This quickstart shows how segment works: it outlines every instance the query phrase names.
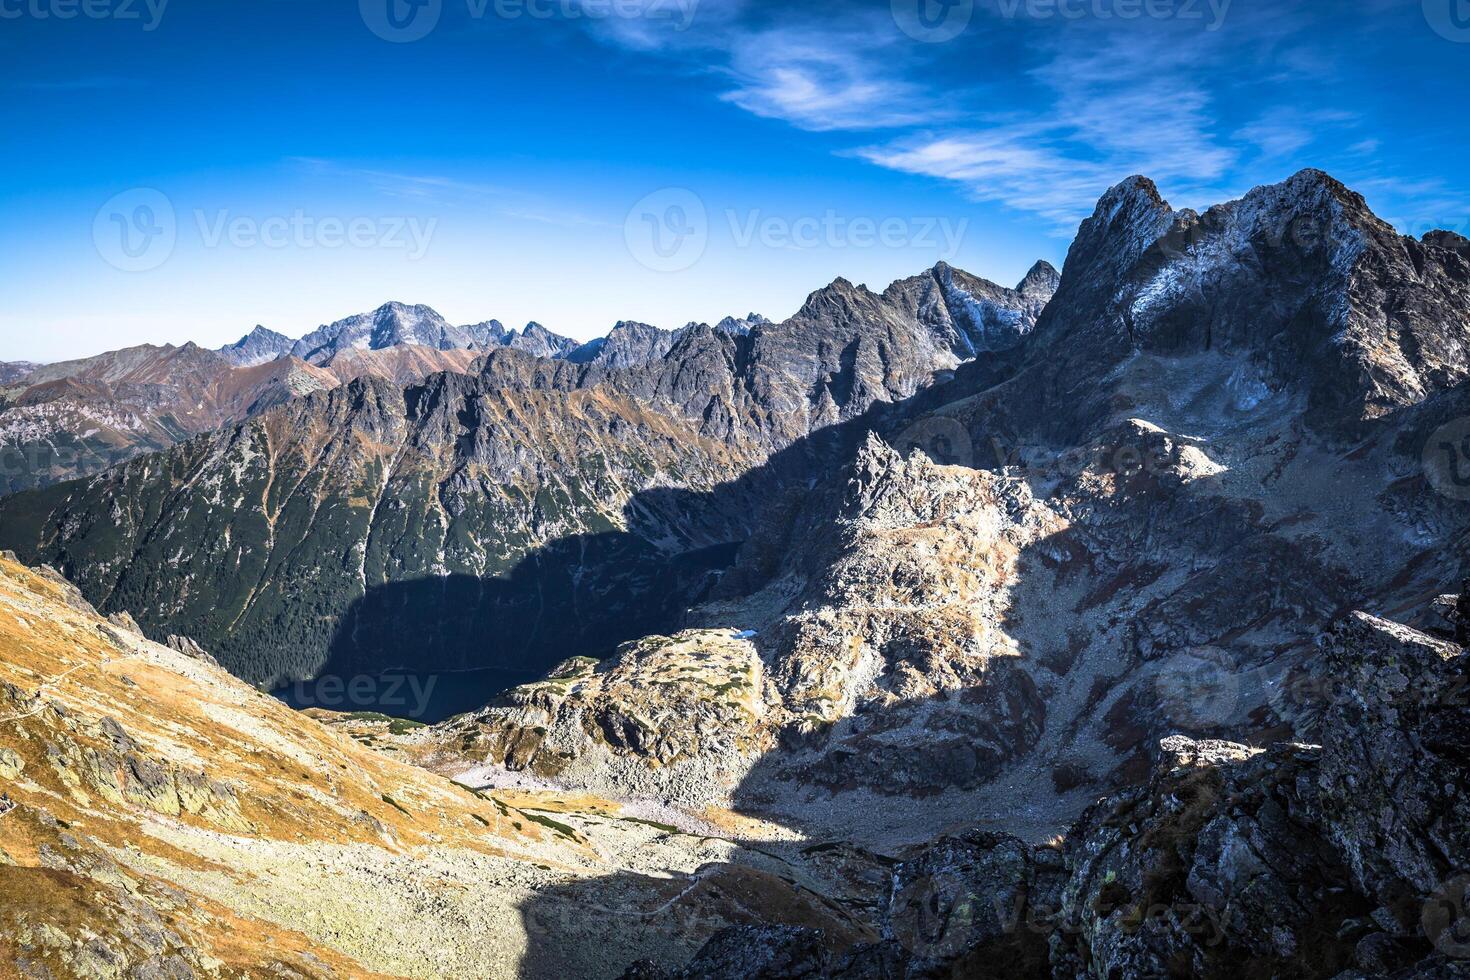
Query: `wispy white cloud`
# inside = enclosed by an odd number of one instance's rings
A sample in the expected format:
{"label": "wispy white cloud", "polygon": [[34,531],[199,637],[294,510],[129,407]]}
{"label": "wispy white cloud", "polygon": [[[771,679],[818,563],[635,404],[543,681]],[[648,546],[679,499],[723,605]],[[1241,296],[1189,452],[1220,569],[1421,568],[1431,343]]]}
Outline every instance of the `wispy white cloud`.
{"label": "wispy white cloud", "polygon": [[1030,74],[1041,87],[1046,110],[1030,114],[1027,121],[982,120],[977,124],[949,131],[907,136],[890,143],[858,149],[859,156],[883,167],[956,181],[976,200],[997,202],[1044,217],[1059,235],[1071,234],[1105,189],[1128,175],[1143,174],[1183,189],[1202,189],[1227,177],[1239,154],[1215,135],[1211,98],[1193,79],[1190,70],[1200,53],[1177,38],[1159,34],[1129,34],[1108,45],[1096,44],[1095,30],[1066,33],[1050,42],[1049,57]]}
{"label": "wispy white cloud", "polygon": [[[1230,31],[1203,30],[1192,20],[1128,22],[1104,18],[1019,23],[1012,17],[972,26],[963,42],[927,46],[904,36],[884,11],[842,15],[790,8],[758,10],[740,0],[702,0],[698,20],[683,32],[637,20],[604,27],[602,35],[627,48],[680,61],[690,71],[715,75],[729,83],[720,98],[753,114],[818,132],[898,132],[842,151],[887,169],[956,182],[969,197],[1040,215],[1060,234],[1070,234],[1107,188],[1130,174],[1145,174],[1165,184],[1181,206],[1205,206],[1251,185],[1253,177],[1273,178],[1329,131],[1349,132],[1357,120],[1353,114],[1279,100],[1261,102],[1254,118],[1224,123],[1227,103],[1241,104],[1243,91],[1264,79],[1326,86],[1342,61],[1315,42],[1315,13],[1286,5],[1230,11]],[[1006,112],[977,96],[982,85],[1004,93]],[[1408,0],[1370,0],[1395,10]],[[989,3],[976,8],[999,19]]]}
{"label": "wispy white cloud", "polygon": [[290,162],[314,174],[354,180],[367,183],[377,191],[389,196],[419,199],[441,199],[448,195],[453,195],[461,199],[465,197],[490,197],[510,193],[509,189],[493,185],[459,180],[439,175],[390,171],[346,165],[330,160],[312,157],[294,157]]}
{"label": "wispy white cloud", "polygon": [[10,88],[39,92],[65,93],[70,92],[105,91],[143,87],[148,83],[138,79],[119,76],[89,76],[66,79],[50,80],[27,80],[15,81],[10,84]]}
{"label": "wispy white cloud", "polygon": [[319,158],[296,157],[289,161],[315,175],[364,183],[380,194],[444,208],[475,201],[483,202],[496,213],[512,219],[562,227],[611,227],[607,222],[559,208],[550,202],[531,198],[523,191],[486,183],[467,181],[436,174],[400,172],[353,166]]}
{"label": "wispy white cloud", "polygon": [[1291,156],[1318,141],[1324,134],[1352,124],[1358,119],[1353,113],[1335,110],[1307,110],[1292,106],[1280,106],[1268,110],[1251,123],[1237,130],[1233,135],[1236,140],[1255,147],[1267,158],[1282,158]]}
{"label": "wispy white cloud", "polygon": [[1074,231],[1081,209],[1090,205],[1120,174],[1104,165],[1072,158],[1034,127],[1018,126],[932,136],[920,136],[855,151],[862,159],[889,169],[959,182],[973,200],[998,202],[1042,216],[1060,232]]}
{"label": "wispy white cloud", "polygon": [[733,36],[729,46],[726,72],[733,86],[721,98],[761,117],[779,119],[811,131],[864,130],[929,124],[951,115],[952,111],[935,105],[930,90],[901,77],[886,66],[902,59],[888,56],[895,45],[871,31],[850,32],[836,37],[831,30],[782,27]]}

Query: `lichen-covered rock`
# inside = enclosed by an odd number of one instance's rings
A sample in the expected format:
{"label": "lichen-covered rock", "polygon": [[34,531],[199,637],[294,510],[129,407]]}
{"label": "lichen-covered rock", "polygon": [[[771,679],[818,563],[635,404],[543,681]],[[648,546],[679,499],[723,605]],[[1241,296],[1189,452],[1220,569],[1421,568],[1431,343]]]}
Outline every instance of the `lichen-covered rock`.
{"label": "lichen-covered rock", "polygon": [[832,955],[818,930],[791,926],[740,926],[723,930],[712,937],[685,969],[674,973],[658,974],[630,971],[623,980],[819,980],[831,976]]}
{"label": "lichen-covered rock", "polygon": [[544,680],[510,690],[488,709],[448,722],[433,737],[493,763],[546,776],[567,774],[571,766],[581,773],[614,758],[632,759],[660,770],[676,770],[681,765],[713,764],[734,773],[742,772],[759,753],[770,746],[775,735],[767,722],[768,696],[765,666],[752,643],[731,630],[694,630],[667,637],[649,637],[623,647],[616,656],[602,663],[578,657],[555,668]]}
{"label": "lichen-covered rock", "polygon": [[[1048,959],[1047,938],[1055,926],[1055,913],[1065,875],[1059,850],[1032,847],[1009,835],[973,831],[959,836],[944,838],[922,848],[896,867],[884,914],[884,938],[893,948],[881,954],[886,961],[900,955],[908,959],[907,975],[1004,975],[1021,977],[1044,975]],[[853,960],[872,959],[873,954],[854,951]]]}
{"label": "lichen-covered rock", "polygon": [[1324,833],[1317,808],[1315,781],[1319,748],[1284,744],[1264,752],[1237,745],[1177,738],[1164,741],[1159,769],[1149,785],[1102,802],[1086,813],[1065,844],[1070,875],[1062,897],[1060,925],[1053,940],[1053,968],[1057,977],[1239,976],[1242,969],[1257,971],[1254,975],[1331,976],[1354,965],[1354,944],[1364,931],[1368,904],[1352,893],[1350,875]]}
{"label": "lichen-covered rock", "polygon": [[1324,814],[1333,840],[1346,857],[1357,885],[1380,904],[1397,928],[1408,934],[1418,930],[1424,901],[1444,883],[1470,872],[1470,672],[1470,655],[1459,646],[1366,614],[1356,612],[1331,634],[1324,647],[1326,668],[1337,682],[1336,697],[1326,713],[1323,730],[1325,748],[1320,777]]}
{"label": "lichen-covered rock", "polygon": [[198,643],[189,637],[170,635],[165,642],[166,646],[193,659],[200,660],[215,666],[219,666],[218,661]]}

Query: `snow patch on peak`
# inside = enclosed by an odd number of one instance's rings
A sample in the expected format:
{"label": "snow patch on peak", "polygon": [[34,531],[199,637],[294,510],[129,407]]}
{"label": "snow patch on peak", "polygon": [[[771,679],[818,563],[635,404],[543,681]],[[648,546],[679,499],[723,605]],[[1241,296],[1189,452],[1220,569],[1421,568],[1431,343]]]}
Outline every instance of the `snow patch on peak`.
{"label": "snow patch on peak", "polygon": [[988,299],[977,297],[956,283],[951,269],[942,263],[936,269],[946,303],[961,329],[961,335],[968,348],[967,353],[970,358],[981,353],[1003,351],[1017,346],[1030,330],[1033,324],[1023,310],[1000,305]]}

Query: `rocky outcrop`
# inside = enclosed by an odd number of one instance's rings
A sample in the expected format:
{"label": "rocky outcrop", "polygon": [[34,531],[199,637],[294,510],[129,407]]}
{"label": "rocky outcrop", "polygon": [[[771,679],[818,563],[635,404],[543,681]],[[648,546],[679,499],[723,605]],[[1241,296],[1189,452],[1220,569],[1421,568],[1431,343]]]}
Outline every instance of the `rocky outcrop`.
{"label": "rocky outcrop", "polygon": [[1059,851],[1048,848],[1033,849],[1012,836],[973,832],[943,839],[914,851],[893,865],[890,888],[878,900],[879,937],[874,941],[838,944],[820,930],[798,926],[749,925],[729,928],[715,935],[686,967],[674,970],[646,960],[627,970],[622,980],[740,980],[749,976],[770,980],[821,980],[835,978],[937,980],[962,977],[1040,977],[1048,975],[1048,938],[1054,931],[1057,894],[1065,876]]}
{"label": "rocky outcrop", "polygon": [[1069,879],[1063,891],[1053,962],[1057,974],[1092,977],[1170,975],[1222,977],[1243,969],[1274,975],[1333,976],[1353,965],[1353,943],[1373,930],[1366,920],[1368,905],[1352,894],[1346,868],[1325,837],[1314,787],[1321,749],[1288,745],[1264,752],[1229,743],[1170,738],[1163,742],[1158,772],[1148,786],[1107,801],[1088,812],[1067,839]]}
{"label": "rocky outcrop", "polygon": [[[199,660],[215,666],[220,666],[215,658],[211,655],[196,641],[188,637],[171,635],[165,640],[164,645],[192,659]],[[134,623],[134,632],[140,632],[136,627]],[[131,617],[127,617],[130,622]]]}
{"label": "rocky outcrop", "polygon": [[[855,790],[918,800],[956,788],[976,789],[1034,746],[1046,723],[1045,701],[1003,631],[1006,583],[1022,548],[1060,527],[1059,520],[1021,488],[977,471],[936,465],[920,453],[905,459],[874,435],[843,477],[814,494],[794,527],[771,525],[785,559],[772,585],[755,596],[707,605],[688,614],[706,628],[634,643],[602,665],[573,661],[486,711],[455,720],[430,737],[470,758],[555,777],[567,784],[631,793],[656,781],[659,793],[702,803],[724,802],[733,791],[785,799],[795,787],[818,787],[832,795]],[[704,764],[681,768],[671,764],[694,757]],[[748,775],[755,759],[762,758],[759,776]],[[606,765],[608,751],[620,758],[617,766]]]}
{"label": "rocky outcrop", "polygon": [[1181,976],[1416,977],[1465,975],[1466,826],[1463,680],[1465,652],[1402,626],[1356,613],[1326,637],[1325,676],[1337,682],[1321,746],[1281,742],[1268,748],[1175,736],[1162,740],[1150,779],[1090,807],[1058,844],[1032,846],[1002,834],[974,832],[916,848],[898,862],[882,904],[880,941],[835,951],[809,930],[746,928],[717,936],[679,977],[734,977],[747,967],[766,977],[1120,977]]}
{"label": "rocky outcrop", "polygon": [[1358,613],[1332,633],[1325,646],[1326,666],[1337,687],[1323,725],[1323,742],[1332,748],[1324,757],[1319,779],[1325,815],[1334,843],[1345,856],[1356,886],[1372,898],[1399,934],[1408,935],[1418,928],[1425,900],[1446,883],[1470,873],[1470,681],[1470,654],[1457,644],[1442,642],[1406,627]]}
{"label": "rocky outcrop", "polygon": [[[645,762],[654,769],[643,782],[657,783],[660,793],[699,805],[722,796],[773,741],[765,667],[749,639],[714,630],[684,632],[672,637],[650,637],[628,645],[603,664],[583,657],[562,664],[539,682],[511,689],[487,709],[446,723],[433,737],[458,753],[546,777],[559,777],[585,785],[615,788],[620,760],[629,760],[641,771]],[[709,782],[702,796],[695,787]]]}

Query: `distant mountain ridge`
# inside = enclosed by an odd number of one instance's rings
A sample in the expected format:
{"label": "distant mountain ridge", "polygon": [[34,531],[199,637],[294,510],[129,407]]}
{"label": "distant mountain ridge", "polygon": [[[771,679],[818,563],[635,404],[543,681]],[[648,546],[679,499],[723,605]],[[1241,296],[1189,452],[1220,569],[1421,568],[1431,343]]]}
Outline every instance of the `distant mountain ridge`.
{"label": "distant mountain ridge", "polygon": [[[218,354],[237,366],[251,366],[288,355],[322,367],[346,351],[378,351],[407,345],[442,351],[467,350],[482,352],[506,347],[548,359],[571,359],[583,364],[606,357],[625,367],[635,359],[650,360],[666,353],[680,330],[670,330],[621,320],[608,335],[585,343],[560,335],[533,321],[519,331],[494,319],[462,326],[452,325],[432,307],[389,302],[370,312],[359,314],[317,328],[297,341],[259,325],[237,342],[219,349]],[[753,313],[744,318],[726,317],[718,328],[738,335],[770,320]]]}
{"label": "distant mountain ridge", "polygon": [[41,365],[29,362],[0,362],[0,385],[7,385],[19,381]]}
{"label": "distant mountain ridge", "polygon": [[[624,320],[603,337],[583,345],[532,322],[519,332],[493,320],[457,327],[428,306],[389,302],[375,310],[323,325],[297,341],[260,325],[235,343],[211,352],[189,343],[181,347],[144,345],[53,365],[0,365],[0,451],[7,459],[0,471],[0,495],[90,475],[144,453],[161,450],[200,433],[250,418],[286,400],[369,376],[406,386],[440,372],[474,373],[483,354],[507,351],[584,366],[595,374],[646,365],[668,357],[680,337],[695,329],[741,338],[774,324],[758,314],[726,318],[713,328],[693,323],[674,331]],[[1013,305],[1033,313],[1034,301],[1016,292]]]}

